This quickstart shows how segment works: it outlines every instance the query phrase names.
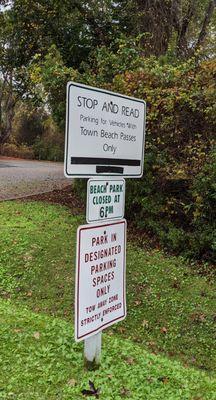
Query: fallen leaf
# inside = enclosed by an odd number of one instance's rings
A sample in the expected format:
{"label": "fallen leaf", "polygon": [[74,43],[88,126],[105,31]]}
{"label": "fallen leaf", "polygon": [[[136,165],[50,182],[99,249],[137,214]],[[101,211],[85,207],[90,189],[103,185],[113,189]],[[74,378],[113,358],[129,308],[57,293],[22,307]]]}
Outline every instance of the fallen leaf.
{"label": "fallen leaf", "polygon": [[127,357],[125,361],[127,362],[127,364],[131,365],[135,363],[135,361],[133,357],[128,357],[128,359]]}
{"label": "fallen leaf", "polygon": [[160,377],[157,379],[165,384],[167,384],[169,381],[169,377],[163,376],[161,377]]}
{"label": "fallen leaf", "polygon": [[124,387],[123,387],[120,392],[121,394],[121,396],[125,397],[129,397],[131,394],[130,390]]}
{"label": "fallen leaf", "polygon": [[205,321],[206,317],[207,316],[203,313],[193,312],[195,313],[192,313],[190,317],[193,322],[198,323]]}
{"label": "fallen leaf", "polygon": [[149,325],[147,320],[143,320],[142,322],[142,326],[148,328]]}
{"label": "fallen leaf", "polygon": [[172,284],[172,288],[179,289],[180,289],[180,282],[176,279],[178,278],[174,278],[174,280]]}
{"label": "fallen leaf", "polygon": [[27,292],[27,296],[30,297],[32,296],[32,291],[28,291],[30,292]]}
{"label": "fallen leaf", "polygon": [[124,333],[126,330],[126,328],[122,327],[118,327],[118,331],[121,333]]}
{"label": "fallen leaf", "polygon": [[93,382],[89,380],[89,382],[90,390],[86,389],[84,389],[81,391],[84,396],[95,396],[98,400],[99,398],[100,389],[96,389]]}
{"label": "fallen leaf", "polygon": [[33,259],[33,257],[31,255],[27,254],[23,256],[24,261],[29,261]]}
{"label": "fallen leaf", "polygon": [[18,328],[14,329],[15,334],[16,333],[19,333],[23,331],[21,330],[23,329]]}
{"label": "fallen leaf", "polygon": [[33,335],[34,338],[38,340],[40,339],[40,333],[39,332],[35,332]]}
{"label": "fallen leaf", "polygon": [[204,321],[206,317],[205,314],[200,314],[199,316],[199,320],[203,322]]}
{"label": "fallen leaf", "polygon": [[71,379],[66,383],[71,387],[72,387],[76,386],[77,382],[76,380],[72,378],[73,379]]}
{"label": "fallen leaf", "polygon": [[162,333],[166,334],[168,331],[166,327],[162,327],[161,329],[161,333]]}

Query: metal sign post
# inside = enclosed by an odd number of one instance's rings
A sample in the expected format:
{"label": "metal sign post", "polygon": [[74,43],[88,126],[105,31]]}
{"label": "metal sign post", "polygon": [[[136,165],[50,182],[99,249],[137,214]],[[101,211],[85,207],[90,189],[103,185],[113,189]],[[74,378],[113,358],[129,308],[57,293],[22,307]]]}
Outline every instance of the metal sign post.
{"label": "metal sign post", "polygon": [[125,192],[125,181],[122,177],[139,178],[143,175],[146,103],[142,100],[73,82],[69,82],[67,86],[67,101],[64,172],[67,178],[92,178],[88,180],[86,216],[87,225],[80,226],[77,231],[76,279],[75,298],[75,341],[84,341],[84,356],[86,368],[93,369],[100,365],[102,330],[126,318],[126,297],[125,293],[126,279],[126,222],[124,218]]}

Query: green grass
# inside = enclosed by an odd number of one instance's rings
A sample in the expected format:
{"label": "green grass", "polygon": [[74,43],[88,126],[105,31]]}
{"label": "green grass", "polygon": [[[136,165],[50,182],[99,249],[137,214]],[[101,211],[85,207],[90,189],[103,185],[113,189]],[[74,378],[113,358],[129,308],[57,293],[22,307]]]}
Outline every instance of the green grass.
{"label": "green grass", "polygon": [[[215,308],[216,298],[215,283],[210,273],[203,276],[198,274],[181,258],[166,256],[162,252],[154,250],[142,250],[134,245],[128,243],[127,260],[127,297],[128,315],[125,321],[110,328],[108,332],[138,343],[140,347],[151,353],[160,354],[179,360],[186,366],[192,366],[211,373],[215,368],[216,363],[215,334],[215,325],[216,315]],[[72,322],[71,316],[73,311],[76,231],[78,225],[85,222],[83,216],[73,217],[65,207],[33,202],[24,203],[18,202],[5,202],[0,204],[1,243],[0,256],[0,294],[2,298],[11,300],[15,304],[25,306],[38,313],[46,313]]]}
{"label": "green grass", "polygon": [[1,220],[0,218],[1,230],[0,273],[1,281],[0,290],[4,297],[11,297],[27,304],[37,311],[43,311],[60,316],[67,315],[71,315],[73,298],[72,292],[74,289],[75,251],[76,230],[78,225],[82,221],[81,217],[72,217],[66,209],[59,207],[55,207],[39,203],[28,203],[24,204],[12,202],[0,203],[0,208]]}
{"label": "green grass", "polygon": [[83,371],[82,344],[76,344],[73,340],[72,324],[66,321],[45,315],[30,312],[26,307],[18,307],[5,300],[0,300],[0,361],[1,365],[0,374],[0,399],[11,400],[41,400],[50,399],[72,400],[90,399],[94,397],[84,397],[81,392],[84,389],[89,389],[88,383],[89,379],[94,382],[96,388],[100,390],[100,400],[118,400],[125,398],[132,400],[190,400],[211,400],[216,399],[216,381],[210,378],[204,373],[191,368],[184,368],[180,363],[172,361],[161,356],[156,356],[147,352],[139,346],[130,341],[107,335],[103,335],[103,357],[101,369],[93,373]]}

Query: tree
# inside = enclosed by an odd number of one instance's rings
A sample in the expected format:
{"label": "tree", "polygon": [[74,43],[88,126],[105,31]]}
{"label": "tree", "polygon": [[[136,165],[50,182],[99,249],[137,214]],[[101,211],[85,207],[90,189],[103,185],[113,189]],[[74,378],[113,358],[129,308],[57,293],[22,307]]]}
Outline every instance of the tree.
{"label": "tree", "polygon": [[1,145],[6,142],[10,135],[12,130],[12,124],[14,113],[14,109],[16,102],[15,98],[13,94],[12,83],[12,75],[10,74],[8,75],[4,75],[2,80],[1,78],[0,83],[0,145]]}
{"label": "tree", "polygon": [[[12,119],[15,97],[32,97],[33,89],[27,71],[37,57],[39,63],[44,61],[53,45],[61,55],[62,67],[76,69],[83,73],[87,62],[92,64],[92,54],[97,47],[111,49],[114,53],[118,51],[118,40],[122,37],[129,42],[136,37],[140,38],[140,48],[144,56],[157,55],[155,56],[167,55],[171,48],[173,57],[184,58],[195,54],[202,49],[206,55],[213,55],[214,49],[214,34],[212,29],[215,25],[215,0],[149,0],[37,0],[0,0],[0,31],[1,114],[8,117],[1,120],[1,129],[10,130],[11,122],[6,123],[6,118]],[[7,139],[9,133],[5,133],[0,136]]]}
{"label": "tree", "polygon": [[115,38],[116,26],[113,14],[117,11],[113,1],[109,0],[96,0],[92,1],[70,0],[41,0],[37,1],[31,0],[14,0],[10,12],[10,19],[13,30],[12,40],[13,42],[13,47],[17,49],[16,59],[19,66],[23,65],[27,65],[35,54],[41,54],[42,57],[46,54],[51,45],[55,45],[60,52],[66,66],[79,67],[80,63],[87,58],[89,54],[96,46],[110,43]]}
{"label": "tree", "polygon": [[213,20],[216,0],[164,0],[163,2],[159,0],[132,0],[127,2],[129,11],[131,16],[131,24],[129,27],[130,31],[133,35],[144,34],[142,42],[144,54],[147,56],[153,54],[158,56],[166,54],[169,47],[172,44],[174,51],[178,57],[187,57],[192,55],[199,48],[203,45],[208,33],[209,24]]}
{"label": "tree", "polygon": [[[181,18],[179,14],[177,28],[178,35],[177,38],[177,52],[178,56],[193,55],[203,44],[205,39],[207,35],[207,29],[211,19],[212,19],[216,3],[216,0],[209,0],[207,4],[204,2],[205,7],[203,10],[201,6],[202,13],[200,10],[200,3],[195,0],[190,0],[188,3],[185,15]],[[191,24],[193,29],[190,34]]]}
{"label": "tree", "polygon": [[[11,27],[8,20],[7,16],[3,11],[0,14],[0,145],[4,143],[9,137],[11,133],[12,127],[12,122],[14,114],[14,109],[16,101],[16,97],[13,90],[14,82],[14,73],[13,56],[13,52],[8,39],[11,33]],[[7,5],[6,2],[4,2],[4,5]]]}

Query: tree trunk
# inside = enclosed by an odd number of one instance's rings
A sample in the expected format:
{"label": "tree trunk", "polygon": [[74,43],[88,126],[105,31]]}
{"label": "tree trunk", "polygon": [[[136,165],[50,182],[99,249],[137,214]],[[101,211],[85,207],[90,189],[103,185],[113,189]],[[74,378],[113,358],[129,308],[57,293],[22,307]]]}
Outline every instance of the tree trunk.
{"label": "tree trunk", "polygon": [[178,35],[177,44],[177,55],[180,56],[185,56],[187,53],[188,49],[187,42],[187,38],[186,38],[189,26],[195,11],[195,0],[190,0],[188,7],[187,13],[186,14],[182,21],[181,28]]}
{"label": "tree trunk", "polygon": [[216,6],[216,0],[210,0],[208,5],[201,29],[194,51],[195,52],[201,47],[206,37],[207,33],[207,28],[213,14],[215,6]]}
{"label": "tree trunk", "polygon": [[8,139],[11,133],[12,129],[12,123],[14,115],[14,110],[16,101],[15,100],[12,87],[12,75],[11,73],[9,77],[9,81],[8,85],[5,80],[2,84],[0,98],[0,143],[1,145],[5,143]]}

